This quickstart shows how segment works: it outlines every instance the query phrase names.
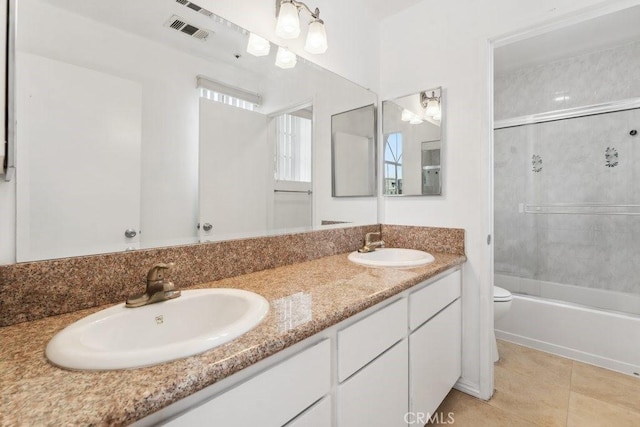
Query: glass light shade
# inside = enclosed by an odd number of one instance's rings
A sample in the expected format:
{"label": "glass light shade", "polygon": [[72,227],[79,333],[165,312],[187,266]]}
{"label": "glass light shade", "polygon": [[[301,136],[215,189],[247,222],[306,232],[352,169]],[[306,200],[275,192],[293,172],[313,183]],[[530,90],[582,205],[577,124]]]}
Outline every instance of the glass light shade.
{"label": "glass light shade", "polygon": [[440,105],[438,100],[434,99],[430,99],[427,103],[425,114],[428,116],[436,116],[436,115],[440,114]]}
{"label": "glass light shade", "polygon": [[411,120],[414,116],[414,113],[406,109],[403,109],[402,112],[401,116],[401,120],[407,122]]}
{"label": "glass light shade", "polygon": [[297,57],[294,53],[283,47],[279,47],[277,52],[275,65],[281,68],[286,69],[294,68],[297,62]]}
{"label": "glass light shade", "polygon": [[441,111],[439,111],[438,114],[434,115],[433,118],[433,119],[437,121],[441,121]]}
{"label": "glass light shade", "polygon": [[327,40],[325,28],[323,22],[320,20],[315,20],[310,23],[306,40],[305,45],[305,50],[310,53],[315,54],[320,54],[324,53],[328,49]]}
{"label": "glass light shade", "polygon": [[247,46],[247,52],[255,56],[265,56],[269,54],[270,50],[270,45],[269,41],[253,33],[250,33]]}
{"label": "glass light shade", "polygon": [[294,4],[290,2],[282,2],[281,4],[276,26],[276,34],[280,37],[286,39],[293,39],[298,37],[300,33],[300,26],[298,10]]}

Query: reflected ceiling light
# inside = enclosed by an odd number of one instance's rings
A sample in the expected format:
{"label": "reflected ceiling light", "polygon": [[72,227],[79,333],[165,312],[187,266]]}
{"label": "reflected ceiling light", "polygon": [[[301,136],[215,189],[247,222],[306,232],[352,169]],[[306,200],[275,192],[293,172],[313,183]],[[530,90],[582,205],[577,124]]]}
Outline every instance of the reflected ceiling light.
{"label": "reflected ceiling light", "polygon": [[401,115],[401,120],[405,122],[409,122],[415,115],[416,114],[406,109],[403,109]]}
{"label": "reflected ceiling light", "polygon": [[411,124],[420,124],[424,122],[423,118],[419,115],[407,109],[403,109],[401,115],[401,120],[405,122],[409,122]]}
{"label": "reflected ceiling light", "polygon": [[297,62],[297,57],[294,53],[283,47],[279,47],[277,52],[275,65],[281,68],[286,69],[294,68]]}
{"label": "reflected ceiling light", "polygon": [[441,114],[440,103],[440,97],[435,95],[435,91],[432,91],[431,96],[428,96],[425,91],[420,93],[420,99],[422,107],[425,108],[425,115],[433,117]]}
{"label": "reflected ceiling light", "polygon": [[294,0],[276,0],[277,21],[276,28],[276,34],[280,37],[286,39],[294,39],[298,37],[300,33],[300,29],[299,14],[300,10],[305,10],[311,15],[312,19],[310,23],[305,46],[306,51],[313,54],[323,54],[327,49],[327,38],[324,23],[320,18],[320,12],[318,8],[313,11],[304,3]]}
{"label": "reflected ceiling light", "polygon": [[264,56],[268,55],[270,51],[270,46],[271,46],[269,41],[253,33],[250,32],[247,47],[247,52],[257,57]]}

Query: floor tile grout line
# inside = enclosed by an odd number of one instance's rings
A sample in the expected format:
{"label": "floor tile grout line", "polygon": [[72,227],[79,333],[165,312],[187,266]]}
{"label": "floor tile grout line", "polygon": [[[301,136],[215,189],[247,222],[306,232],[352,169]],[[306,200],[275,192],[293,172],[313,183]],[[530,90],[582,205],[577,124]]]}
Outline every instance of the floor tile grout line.
{"label": "floor tile grout line", "polygon": [[625,405],[622,405],[618,403],[600,399],[596,397],[592,396],[588,394],[582,393],[579,391],[572,391],[573,395],[578,395],[588,399],[593,400],[601,404],[608,405],[606,406],[614,407],[620,411],[624,411],[640,416],[640,410],[636,410]]}
{"label": "floor tile grout line", "polygon": [[529,419],[497,406],[491,405],[488,401],[469,395],[465,395],[463,399],[469,398],[474,401],[478,402],[483,405],[484,405],[492,411],[496,411],[509,420],[518,419],[516,420],[527,422],[525,423],[535,425],[535,421],[529,420]]}
{"label": "floor tile grout line", "polygon": [[570,408],[571,402],[571,396],[573,392],[573,375],[574,371],[575,361],[572,360],[571,363],[570,377],[569,386],[569,391],[567,405],[567,411],[565,421],[565,426],[568,427],[569,425]]}

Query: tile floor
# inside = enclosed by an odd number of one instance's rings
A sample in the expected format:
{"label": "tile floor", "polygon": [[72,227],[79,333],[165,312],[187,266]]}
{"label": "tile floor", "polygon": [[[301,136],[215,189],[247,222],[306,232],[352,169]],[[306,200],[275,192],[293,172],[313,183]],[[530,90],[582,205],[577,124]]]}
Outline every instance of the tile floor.
{"label": "tile floor", "polygon": [[453,412],[454,426],[491,427],[542,426],[595,427],[636,427],[640,426],[640,379],[499,340],[500,361],[495,365],[495,393],[489,402],[482,401],[455,390],[451,391],[438,410],[446,414]]}

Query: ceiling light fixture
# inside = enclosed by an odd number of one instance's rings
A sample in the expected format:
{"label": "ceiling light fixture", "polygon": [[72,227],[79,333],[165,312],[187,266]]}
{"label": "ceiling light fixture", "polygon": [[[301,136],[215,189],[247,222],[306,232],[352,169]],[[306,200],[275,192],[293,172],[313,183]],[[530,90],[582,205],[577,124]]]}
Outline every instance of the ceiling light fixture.
{"label": "ceiling light fixture", "polygon": [[247,52],[257,57],[264,56],[268,55],[270,51],[270,46],[271,46],[269,41],[253,33],[250,32],[247,47]]}
{"label": "ceiling light fixture", "polygon": [[327,49],[327,38],[324,23],[320,18],[320,12],[318,8],[313,11],[304,3],[293,0],[276,0],[276,11],[277,15],[276,34],[280,37],[286,39],[294,39],[298,37],[300,33],[300,29],[299,14],[300,10],[306,10],[313,18],[309,24],[309,28],[305,45],[305,50],[310,53],[315,54],[323,54]]}
{"label": "ceiling light fixture", "polygon": [[432,91],[431,96],[428,96],[425,91],[420,93],[420,101],[423,108],[425,108],[425,115],[433,117],[441,115],[440,102],[440,96],[436,96],[434,91]]}

